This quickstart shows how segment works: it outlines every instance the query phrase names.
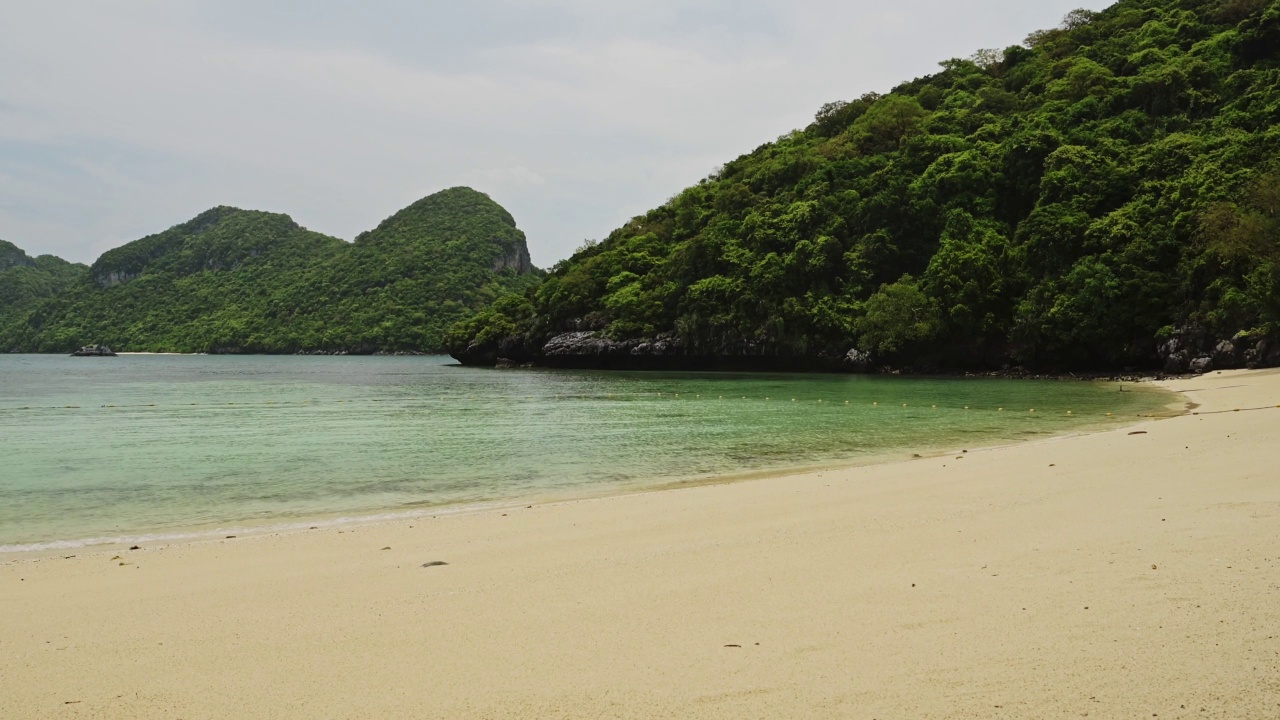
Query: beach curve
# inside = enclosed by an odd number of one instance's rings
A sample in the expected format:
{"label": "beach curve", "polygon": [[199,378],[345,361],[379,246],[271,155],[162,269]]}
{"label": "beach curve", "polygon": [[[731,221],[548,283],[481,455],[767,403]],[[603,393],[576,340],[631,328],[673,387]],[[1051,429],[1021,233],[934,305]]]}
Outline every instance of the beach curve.
{"label": "beach curve", "polygon": [[553,505],[125,551],[0,564],[1,715],[8,717],[634,717],[740,718],[747,717],[1276,717],[1280,712],[1280,612],[1273,601],[1280,554],[1280,484],[1273,481],[1280,454],[1280,372],[1231,372],[1166,383],[1198,404],[1193,414],[1092,434],[898,463]]}

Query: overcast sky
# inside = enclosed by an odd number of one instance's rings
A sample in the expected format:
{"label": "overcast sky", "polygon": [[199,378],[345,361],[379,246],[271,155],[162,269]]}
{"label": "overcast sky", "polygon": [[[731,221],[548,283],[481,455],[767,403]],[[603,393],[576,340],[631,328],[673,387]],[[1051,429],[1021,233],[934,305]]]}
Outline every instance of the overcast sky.
{"label": "overcast sky", "polygon": [[254,0],[70,1],[4,0],[0,12],[0,237],[28,250],[88,263],[111,247],[157,232],[219,204],[287,213],[310,229],[349,239],[421,196],[459,184],[482,190],[509,209],[527,234],[535,263],[546,267],[705,176],[725,162],[809,121],[822,103],[889,89],[900,82],[935,71],[939,61],[1018,43],[1032,30],[1054,26],[1070,9],[1110,4],[1086,0],[743,0],[596,2],[585,0]]}

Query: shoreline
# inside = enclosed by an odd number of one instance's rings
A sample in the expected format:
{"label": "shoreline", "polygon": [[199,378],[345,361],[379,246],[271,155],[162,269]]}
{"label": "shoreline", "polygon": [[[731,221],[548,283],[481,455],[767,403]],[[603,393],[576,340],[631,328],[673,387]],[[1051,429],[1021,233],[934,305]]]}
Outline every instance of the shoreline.
{"label": "shoreline", "polygon": [[1167,384],[1199,407],[1190,414],[967,453],[808,474],[414,520],[170,546],[0,564],[1,716],[122,718],[311,717],[927,718],[1162,717],[1273,718],[1280,705],[1280,609],[1273,601],[1280,566],[1280,488],[1273,479],[1280,460],[1280,371],[1229,372]]}
{"label": "shoreline", "polygon": [[[594,369],[612,372],[665,373],[703,373],[783,375],[892,376],[930,379],[983,379],[1050,380],[1093,382],[1120,382],[1138,384],[1156,384],[1203,377],[1222,372],[1242,372],[1251,370],[1243,367],[1229,367],[1210,370],[1198,375],[1191,373],[1170,373],[1151,367],[1139,369],[1072,371],[1042,371],[1019,367],[1000,369],[922,369],[910,366],[899,367],[887,366],[873,370],[857,371],[834,368],[817,369],[800,365],[785,370],[762,365],[754,368],[728,366],[699,369],[676,369],[637,367],[600,368],[545,365],[531,363],[504,365],[466,363],[444,351],[379,351],[367,353],[338,350],[299,350],[291,352],[175,352],[116,351],[116,356],[227,357],[391,357],[451,358],[457,362],[456,367],[492,371],[577,371]],[[49,356],[66,356],[61,352],[44,353],[9,353],[16,355]],[[1259,367],[1251,369],[1261,371],[1274,368]]]}
{"label": "shoreline", "polygon": [[1090,435],[1127,427],[1137,422],[1175,417],[1191,412],[1194,404],[1181,394],[1161,388],[1160,382],[1147,380],[1140,383],[1168,395],[1163,412],[1122,419],[1101,418],[1088,425],[1065,432],[1025,438],[994,437],[964,449],[939,446],[925,446],[815,462],[742,470],[720,475],[640,479],[568,493],[529,495],[461,503],[331,511],[255,521],[245,518],[158,529],[147,529],[103,535],[32,542],[0,543],[0,564],[43,559],[66,558],[65,553],[90,554],[114,553],[144,543],[148,548],[310,532],[317,530],[400,523],[444,516],[469,515],[539,506],[544,507],[571,503],[765,480],[784,480],[821,472],[846,471],[935,458],[958,452],[983,452]]}

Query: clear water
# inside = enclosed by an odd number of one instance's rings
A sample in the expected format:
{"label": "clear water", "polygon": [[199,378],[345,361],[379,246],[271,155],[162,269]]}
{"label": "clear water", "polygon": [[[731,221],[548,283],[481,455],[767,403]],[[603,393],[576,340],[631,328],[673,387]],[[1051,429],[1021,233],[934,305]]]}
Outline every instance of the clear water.
{"label": "clear water", "polygon": [[399,357],[123,356],[115,359],[0,355],[0,553],[171,536],[223,528],[284,525],[316,519],[589,495],[758,472],[924,453],[1076,431],[1163,410],[1174,397],[1154,390],[1086,382],[937,379],[818,375],[506,371],[460,368],[445,358]]}

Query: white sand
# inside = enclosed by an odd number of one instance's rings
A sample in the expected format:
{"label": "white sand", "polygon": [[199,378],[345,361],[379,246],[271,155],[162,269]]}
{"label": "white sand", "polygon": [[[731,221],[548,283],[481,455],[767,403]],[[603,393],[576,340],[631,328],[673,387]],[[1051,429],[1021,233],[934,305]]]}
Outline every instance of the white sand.
{"label": "white sand", "polygon": [[524,509],[121,552],[0,564],[0,718],[1082,718],[1280,718],[1280,408],[1280,372],[1221,374],[1169,384],[1202,405],[1200,413],[1105,433],[912,462]]}

